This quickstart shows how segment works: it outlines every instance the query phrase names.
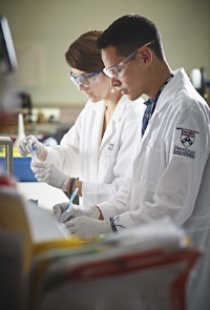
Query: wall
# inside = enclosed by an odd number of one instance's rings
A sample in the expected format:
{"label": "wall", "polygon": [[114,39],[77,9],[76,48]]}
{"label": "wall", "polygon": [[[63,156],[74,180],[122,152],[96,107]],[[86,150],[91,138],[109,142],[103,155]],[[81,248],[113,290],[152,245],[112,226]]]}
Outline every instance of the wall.
{"label": "wall", "polygon": [[83,104],[86,100],[85,95],[77,90],[70,82],[67,75],[69,68],[65,61],[64,54],[71,42],[84,32],[91,29],[104,29],[115,19],[125,14],[134,13],[144,15],[154,21],[161,30],[167,58],[172,70],[182,65],[188,72],[194,67],[206,66],[208,79],[210,75],[210,0],[178,0],[174,1],[166,0],[108,0],[104,1],[98,0],[0,0],[0,13],[6,16],[10,25],[19,63],[19,68],[15,77],[20,89],[28,92],[32,95],[33,103],[38,105],[77,104]]}

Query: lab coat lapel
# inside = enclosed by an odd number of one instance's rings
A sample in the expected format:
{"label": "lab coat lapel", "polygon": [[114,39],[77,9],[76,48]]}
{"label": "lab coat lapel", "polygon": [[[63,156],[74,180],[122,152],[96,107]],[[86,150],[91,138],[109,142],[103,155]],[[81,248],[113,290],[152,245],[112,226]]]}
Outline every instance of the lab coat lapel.
{"label": "lab coat lapel", "polygon": [[[156,107],[152,116],[148,124],[148,130],[146,130],[142,138],[142,142],[141,147],[144,148],[143,143],[148,140],[146,139],[149,134],[149,136],[151,135],[150,130],[152,130],[153,123],[158,114],[163,112],[162,111],[164,110],[171,100],[172,93],[174,93],[174,97],[176,97],[179,88],[177,88],[177,83],[179,83],[179,80],[182,79],[183,83],[185,83],[184,79],[185,79],[183,71],[183,69],[181,69],[181,71],[174,75],[174,76],[170,81],[165,87],[161,93],[159,97],[157,102]],[[173,72],[176,73],[176,71]]]}
{"label": "lab coat lapel", "polygon": [[114,134],[116,131],[117,124],[118,124],[121,118],[123,112],[128,104],[129,104],[125,97],[121,97],[121,98],[117,105],[113,115],[107,127],[102,140],[101,143],[100,151],[108,144],[110,143],[111,138]]}
{"label": "lab coat lapel", "polygon": [[[95,104],[93,116],[90,121],[90,129],[91,127],[90,134],[91,136],[89,140],[89,143],[91,143],[91,159],[93,163],[94,163],[98,162],[101,143],[102,130],[103,126],[104,116],[105,109],[105,105],[102,101]],[[95,166],[95,165],[96,164],[92,165]]]}

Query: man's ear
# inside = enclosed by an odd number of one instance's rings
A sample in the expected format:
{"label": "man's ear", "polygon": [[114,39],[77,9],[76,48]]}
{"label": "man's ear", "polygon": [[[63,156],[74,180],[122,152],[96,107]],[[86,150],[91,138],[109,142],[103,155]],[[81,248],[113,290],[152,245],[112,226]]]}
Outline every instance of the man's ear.
{"label": "man's ear", "polygon": [[146,47],[142,48],[141,47],[138,51],[140,55],[140,56],[143,60],[143,61],[146,66],[150,65],[150,64],[152,61],[152,57],[153,57],[152,53],[150,49]]}

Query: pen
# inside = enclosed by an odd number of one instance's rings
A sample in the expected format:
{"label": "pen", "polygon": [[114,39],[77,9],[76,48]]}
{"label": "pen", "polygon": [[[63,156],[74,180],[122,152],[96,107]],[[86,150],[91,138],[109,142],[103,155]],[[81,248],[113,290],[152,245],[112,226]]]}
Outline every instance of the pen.
{"label": "pen", "polygon": [[79,188],[76,188],[72,194],[69,200],[69,201],[63,211],[64,212],[69,208],[77,194],[79,190]]}

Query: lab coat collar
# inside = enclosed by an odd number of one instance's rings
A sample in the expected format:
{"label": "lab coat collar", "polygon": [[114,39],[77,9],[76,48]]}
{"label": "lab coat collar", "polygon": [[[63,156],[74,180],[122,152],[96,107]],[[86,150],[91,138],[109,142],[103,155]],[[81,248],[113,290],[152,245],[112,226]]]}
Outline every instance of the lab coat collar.
{"label": "lab coat collar", "polygon": [[113,136],[116,130],[117,123],[120,122],[123,112],[126,109],[127,105],[131,104],[131,103],[126,96],[122,96],[119,101],[116,107],[112,117],[107,127],[102,140],[100,151],[106,144],[108,140],[110,143],[111,136]]}
{"label": "lab coat collar", "polygon": [[127,96],[122,96],[119,101],[116,107],[111,120],[110,121],[114,122],[118,122],[120,119],[124,110],[125,110],[128,104],[130,104],[132,103],[128,100]]}
{"label": "lab coat collar", "polygon": [[173,71],[174,76],[170,81],[165,87],[161,93],[159,98],[158,99],[155,111],[154,112],[154,116],[158,113],[167,105],[169,101],[168,99],[172,100],[172,97],[176,98],[176,97],[179,92],[179,87],[176,86],[179,85],[183,85],[189,83],[190,83],[189,77],[187,75],[184,69],[183,68],[179,68],[179,69]]}
{"label": "lab coat collar", "polygon": [[[173,71],[174,76],[173,77],[170,81],[165,87],[161,93],[156,104],[156,107],[151,119],[148,125],[148,129],[152,124],[153,120],[157,117],[157,114],[161,112],[173,99],[173,97],[175,98],[177,97],[180,90],[180,86],[179,88],[178,86],[190,83],[190,80],[188,76],[183,68],[179,68],[179,69]],[[142,138],[142,141],[146,141],[145,140],[148,134],[149,130],[146,130]]]}

